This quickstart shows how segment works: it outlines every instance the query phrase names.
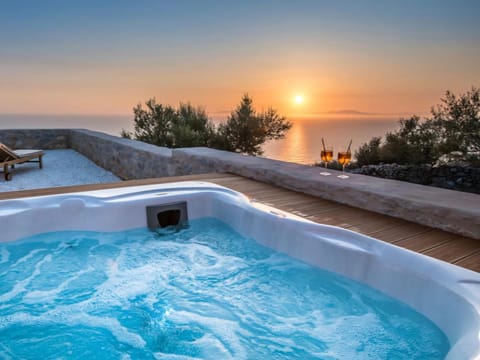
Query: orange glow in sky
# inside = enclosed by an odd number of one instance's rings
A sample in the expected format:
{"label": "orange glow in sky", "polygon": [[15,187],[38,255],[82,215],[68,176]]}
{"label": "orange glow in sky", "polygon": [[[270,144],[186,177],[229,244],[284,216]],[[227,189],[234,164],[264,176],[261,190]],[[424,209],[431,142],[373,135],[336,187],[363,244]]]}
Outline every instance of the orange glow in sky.
{"label": "orange glow in sky", "polygon": [[21,2],[4,2],[0,15],[0,113],[57,114],[131,114],[134,105],[153,97],[159,102],[174,105],[184,101],[201,106],[213,117],[224,118],[236,107],[245,91],[253,98],[254,106],[260,110],[271,106],[286,116],[330,116],[334,115],[369,116],[426,114],[448,89],[458,94],[480,84],[480,24],[475,16],[480,10],[480,2],[454,1],[395,2],[269,1],[215,2],[184,1],[180,2],[104,0],[101,7],[96,1],[60,2],[26,0]]}

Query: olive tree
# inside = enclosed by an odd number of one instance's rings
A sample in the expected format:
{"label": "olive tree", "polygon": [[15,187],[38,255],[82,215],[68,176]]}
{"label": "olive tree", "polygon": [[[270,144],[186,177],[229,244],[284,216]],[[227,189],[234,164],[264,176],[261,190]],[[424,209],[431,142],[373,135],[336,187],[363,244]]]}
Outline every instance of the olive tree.
{"label": "olive tree", "polygon": [[221,142],[220,146],[227,150],[252,155],[260,155],[264,152],[261,147],[267,140],[275,140],[283,138],[292,125],[285,117],[281,116],[272,108],[258,114],[253,107],[253,100],[246,94],[244,94],[240,103],[234,111],[232,111],[227,121],[219,126],[218,132]]}
{"label": "olive tree", "polygon": [[387,133],[383,142],[376,138],[372,139],[369,143],[363,144],[355,154],[359,165],[372,164],[382,162],[404,164],[434,164],[444,156],[453,153],[461,154],[460,159],[476,162],[480,161],[480,89],[474,88],[464,94],[458,96],[447,90],[445,97],[441,99],[441,103],[431,109],[431,116],[422,120],[417,116],[413,116],[407,119],[401,119],[399,123],[400,127],[395,131]]}
{"label": "olive tree", "polygon": [[205,111],[198,107],[194,107],[190,104],[181,103],[177,109],[169,105],[158,104],[154,98],[146,101],[144,107],[140,103],[133,109],[134,115],[134,130],[133,134],[123,130],[121,134],[124,137],[131,138],[160,146],[177,148],[181,147],[208,146],[214,137],[215,133],[215,126],[208,118]]}
{"label": "olive tree", "polygon": [[262,154],[261,146],[268,140],[283,138],[292,125],[284,117],[279,115],[276,110],[271,108],[258,114],[253,107],[251,98],[245,94],[237,108],[232,112],[226,122],[216,127],[202,108],[195,107],[188,103],[186,104],[181,103],[177,109],[169,105],[158,104],[154,98],[145,102],[145,107],[140,103],[133,109],[134,115],[134,132],[132,133],[122,130],[121,136],[131,138],[160,146],[177,148],[182,147],[193,147],[202,146],[254,155]]}

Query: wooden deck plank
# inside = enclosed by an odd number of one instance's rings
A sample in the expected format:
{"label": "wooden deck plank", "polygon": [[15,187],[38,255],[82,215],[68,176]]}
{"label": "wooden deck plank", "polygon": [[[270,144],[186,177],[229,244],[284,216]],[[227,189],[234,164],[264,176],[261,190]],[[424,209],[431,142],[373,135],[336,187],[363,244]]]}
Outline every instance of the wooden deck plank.
{"label": "wooden deck plank", "polygon": [[348,229],[354,225],[352,224],[347,221],[340,221],[337,219],[332,217],[326,216],[321,216],[316,215],[318,216],[310,216],[306,218],[308,219],[315,222],[328,225],[337,226],[347,229]]}
{"label": "wooden deck plank", "polygon": [[380,229],[369,234],[369,235],[383,240],[389,242],[396,242],[412,237],[420,235],[429,231],[432,229],[422,225],[421,225],[401,220],[401,222],[399,225],[384,229]]}
{"label": "wooden deck plank", "polygon": [[340,216],[345,216],[345,215],[349,217],[349,221],[353,226],[349,229],[351,230],[367,234],[374,232],[380,229],[388,229],[401,224],[402,220],[384,216],[380,216],[377,214],[367,211],[362,210],[360,211],[356,211],[357,209],[345,206],[348,209],[340,210]]}
{"label": "wooden deck plank", "polygon": [[312,211],[312,216],[310,218],[318,222],[327,222],[334,225],[337,223],[359,232],[364,233],[368,233],[380,227],[391,227],[398,223],[397,219],[378,216],[377,214],[343,205],[339,205],[338,207],[326,210],[322,209],[319,211]]}
{"label": "wooden deck plank", "polygon": [[480,243],[476,240],[463,237],[458,237],[446,243],[425,251],[424,254],[439,259],[452,263],[454,263],[465,257],[467,257],[480,251]]}
{"label": "wooden deck plank", "polygon": [[480,252],[476,252],[476,253],[470,255],[461,259],[461,260],[454,262],[455,265],[459,266],[478,272],[480,272]]}
{"label": "wooden deck plank", "polygon": [[433,230],[401,240],[394,242],[395,245],[403,247],[418,252],[424,252],[435,247],[449,242],[458,237],[457,235],[439,230]]}
{"label": "wooden deck plank", "polygon": [[275,206],[287,210],[294,210],[301,209],[305,213],[310,215],[314,215],[320,213],[330,211],[337,209],[341,207],[341,205],[335,203],[324,201],[317,201],[314,199],[309,199],[289,197],[288,200],[279,201],[272,199],[267,200],[256,196],[257,201],[260,201],[264,203],[268,203],[275,204]]}
{"label": "wooden deck plank", "polygon": [[480,241],[475,240],[392,217],[375,213],[278,187],[265,183],[230,174],[221,174],[216,173],[195,175],[136,180],[105,184],[99,184],[10,192],[0,192],[0,200],[17,198],[86,191],[129,186],[137,186],[182,181],[202,181],[215,183],[243,193],[255,200],[304,217],[312,221],[341,227],[356,231],[396,245],[434,257],[476,271],[480,272]]}
{"label": "wooden deck plank", "polygon": [[329,202],[318,202],[313,203],[309,203],[304,206],[289,206],[285,208],[291,208],[290,212],[295,213],[301,214],[302,217],[313,217],[322,213],[326,213],[332,211],[336,209],[341,209],[342,205]]}

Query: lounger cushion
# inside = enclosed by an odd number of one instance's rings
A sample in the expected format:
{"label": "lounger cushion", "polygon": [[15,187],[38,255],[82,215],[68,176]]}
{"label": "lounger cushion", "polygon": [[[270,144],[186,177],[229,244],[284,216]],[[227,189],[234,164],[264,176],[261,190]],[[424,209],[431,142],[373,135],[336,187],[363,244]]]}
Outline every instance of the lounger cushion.
{"label": "lounger cushion", "polygon": [[13,150],[13,153],[19,157],[21,158],[22,157],[34,155],[41,155],[43,151],[39,150]]}

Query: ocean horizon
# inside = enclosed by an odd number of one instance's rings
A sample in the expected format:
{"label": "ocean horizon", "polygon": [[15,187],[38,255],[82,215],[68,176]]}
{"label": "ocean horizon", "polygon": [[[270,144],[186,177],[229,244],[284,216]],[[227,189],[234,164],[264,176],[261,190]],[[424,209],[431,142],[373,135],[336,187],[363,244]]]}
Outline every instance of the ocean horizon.
{"label": "ocean horizon", "polygon": [[[304,164],[311,164],[320,161],[321,139],[323,137],[328,146],[333,146],[335,155],[342,147],[346,148],[351,139],[352,143],[351,149],[353,153],[364,143],[369,141],[374,136],[383,136],[388,132],[398,128],[398,118],[338,117],[330,118],[288,118],[294,124],[284,139],[267,142],[263,147],[264,152],[262,156],[273,159]],[[0,114],[0,129],[51,128],[83,128],[102,132],[119,137],[122,130],[133,131],[133,115],[66,115]],[[217,124],[222,120],[212,119]]]}

